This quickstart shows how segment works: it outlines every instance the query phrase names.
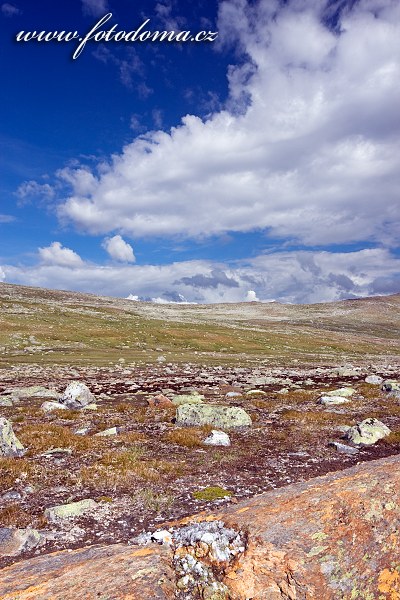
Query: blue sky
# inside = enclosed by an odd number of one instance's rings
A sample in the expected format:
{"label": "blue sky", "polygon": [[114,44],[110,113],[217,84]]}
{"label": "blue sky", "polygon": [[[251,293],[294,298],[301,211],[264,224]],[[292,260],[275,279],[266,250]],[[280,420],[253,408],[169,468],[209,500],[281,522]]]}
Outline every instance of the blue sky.
{"label": "blue sky", "polygon": [[[0,2],[1,129],[0,134],[0,281],[159,301],[219,302],[248,301],[319,302],[400,291],[399,225],[400,127],[400,6],[395,0],[336,0],[182,1],[73,0],[66,5],[45,0]],[[72,59],[79,42],[16,42],[18,32],[77,31],[82,38],[107,13],[113,14],[101,30],[133,31],[149,18],[146,29],[197,33],[201,31],[219,32],[213,42],[88,42],[79,57]]]}

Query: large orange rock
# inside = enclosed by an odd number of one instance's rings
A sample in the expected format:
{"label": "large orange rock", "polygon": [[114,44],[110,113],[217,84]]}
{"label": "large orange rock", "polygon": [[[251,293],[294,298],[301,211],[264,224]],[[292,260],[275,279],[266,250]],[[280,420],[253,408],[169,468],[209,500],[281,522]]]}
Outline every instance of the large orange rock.
{"label": "large orange rock", "polygon": [[175,578],[170,565],[170,558],[167,549],[161,546],[147,547],[136,547],[123,544],[117,544],[110,546],[99,546],[70,551],[57,552],[17,563],[0,571],[0,600],[133,600],[165,600],[174,598]]}
{"label": "large orange rock", "polygon": [[[198,515],[173,524],[178,529],[197,522],[223,521],[225,526],[237,530],[246,541],[246,550],[228,562],[219,564],[215,571],[216,581],[226,584],[230,600],[375,600],[400,600],[400,455],[375,461],[266,493],[218,512]],[[129,599],[175,599],[176,579],[173,564],[173,552],[164,546],[152,545],[140,548],[120,545],[91,548],[39,557],[15,564],[0,571],[0,599],[5,600],[61,600],[106,598],[110,600]]]}

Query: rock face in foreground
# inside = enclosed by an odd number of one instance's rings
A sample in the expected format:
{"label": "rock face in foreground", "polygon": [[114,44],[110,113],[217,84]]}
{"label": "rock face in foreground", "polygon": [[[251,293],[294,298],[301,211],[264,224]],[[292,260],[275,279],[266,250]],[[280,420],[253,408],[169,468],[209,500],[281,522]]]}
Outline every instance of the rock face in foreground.
{"label": "rock face in foreground", "polygon": [[[221,583],[218,600],[282,600],[326,600],[366,598],[388,600],[400,597],[400,455],[359,465],[352,468],[266,493],[213,514],[201,514],[170,525],[173,539],[180,540],[180,531],[190,523],[209,523],[217,520],[238,533],[245,542],[245,550],[224,562],[220,562],[215,570],[216,590]],[[195,591],[188,596],[176,589],[178,556],[180,561],[194,550],[189,547],[149,545],[141,547],[121,545],[88,548],[44,556],[17,563],[0,571],[0,599],[5,600],[72,600],[78,597],[90,600],[101,597],[115,600],[196,598]],[[192,553],[206,568],[216,566],[208,557],[206,548],[202,555]]]}

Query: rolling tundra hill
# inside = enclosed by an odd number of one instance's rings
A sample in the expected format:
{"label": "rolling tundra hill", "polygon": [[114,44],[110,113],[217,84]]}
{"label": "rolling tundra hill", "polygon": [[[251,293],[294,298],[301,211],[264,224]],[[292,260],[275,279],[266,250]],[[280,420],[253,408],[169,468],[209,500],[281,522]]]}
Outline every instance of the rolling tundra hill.
{"label": "rolling tundra hill", "polygon": [[190,362],[212,364],[254,364],[262,360],[272,366],[295,364],[314,365],[388,363],[398,360],[400,348],[400,294],[309,305],[291,305],[276,303],[248,303],[204,305],[158,304],[65,291],[59,291],[0,283],[0,364],[20,363],[103,364],[118,360],[129,362],[153,362],[162,355],[169,362]]}

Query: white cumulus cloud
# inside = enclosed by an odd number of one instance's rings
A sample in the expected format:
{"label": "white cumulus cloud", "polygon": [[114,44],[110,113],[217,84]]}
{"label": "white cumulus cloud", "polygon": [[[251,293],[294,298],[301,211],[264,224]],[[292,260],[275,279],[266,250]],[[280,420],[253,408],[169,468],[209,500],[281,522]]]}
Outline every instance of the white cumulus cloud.
{"label": "white cumulus cloud", "polygon": [[220,5],[219,28],[221,41],[235,44],[241,51],[240,65],[230,67],[228,74],[230,93],[225,109],[214,112],[206,122],[194,115],[186,115],[180,124],[169,132],[155,131],[139,136],[98,170],[84,169],[85,181],[89,178],[90,186],[82,188],[82,168],[65,170],[72,191],[59,207],[59,217],[92,234],[106,234],[116,229],[129,236],[201,236],[233,231],[264,230],[272,236],[298,240],[307,245],[352,243],[366,240],[394,244],[400,232],[400,215],[398,208],[400,125],[398,114],[400,99],[400,4],[393,0],[361,0],[343,11],[334,31],[324,24],[329,3],[306,0],[284,3],[272,0],[250,3],[243,0],[227,0]]}
{"label": "white cumulus cloud", "polygon": [[119,235],[116,235],[110,238],[107,238],[104,240],[102,245],[112,259],[123,262],[135,262],[135,258],[132,246],[128,243]]}
{"label": "white cumulus cloud", "polygon": [[81,267],[84,263],[80,256],[77,253],[70,249],[62,246],[60,242],[56,241],[51,243],[49,247],[43,247],[38,250],[41,261],[46,265],[53,265],[61,267]]}

